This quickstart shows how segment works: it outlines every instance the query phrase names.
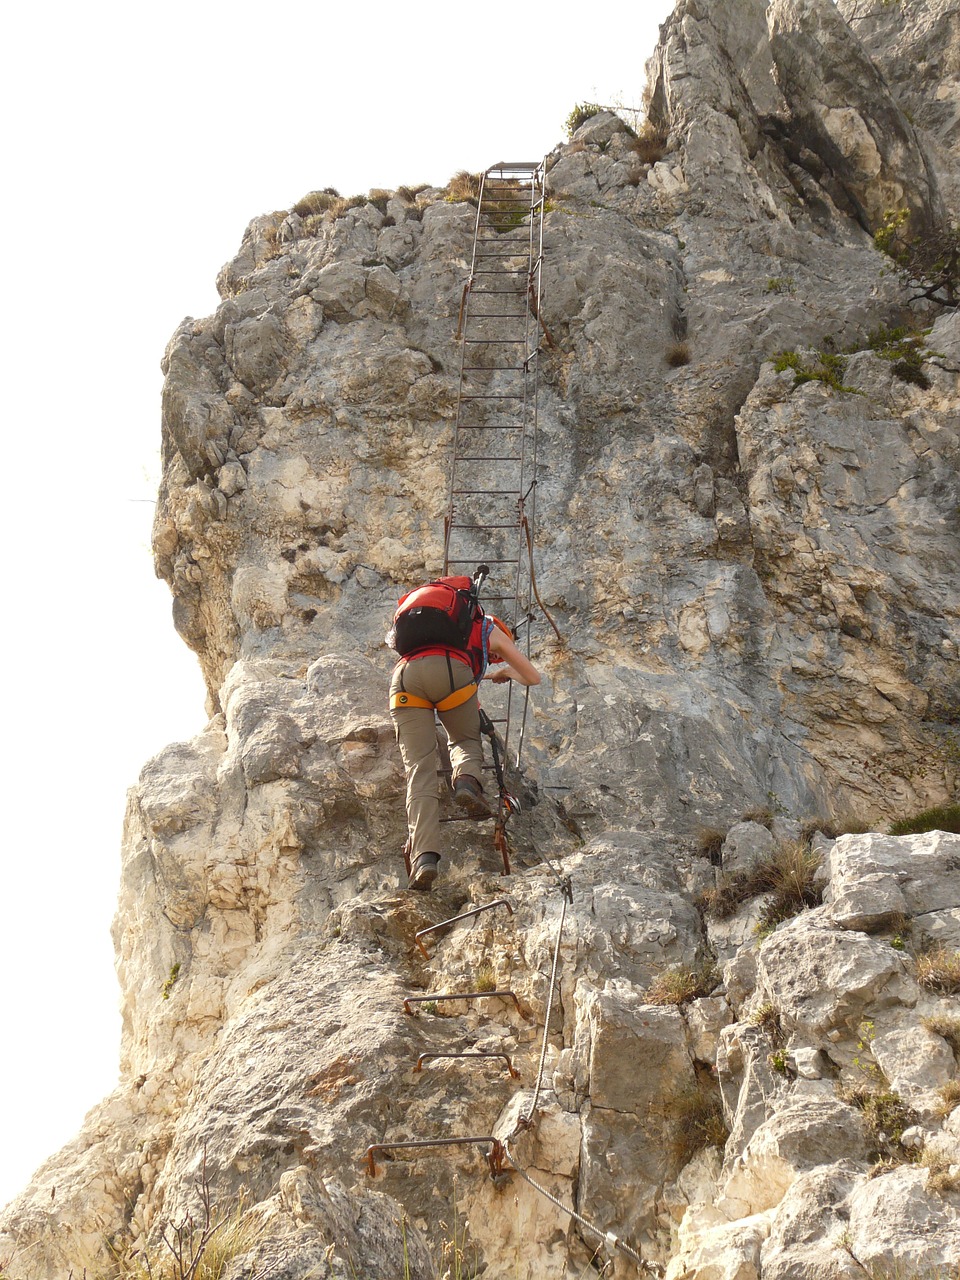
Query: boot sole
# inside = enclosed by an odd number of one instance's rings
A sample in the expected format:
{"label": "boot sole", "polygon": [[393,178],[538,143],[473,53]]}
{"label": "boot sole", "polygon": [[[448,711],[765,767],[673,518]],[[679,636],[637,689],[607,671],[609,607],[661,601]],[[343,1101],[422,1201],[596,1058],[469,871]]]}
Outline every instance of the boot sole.
{"label": "boot sole", "polygon": [[426,891],[430,889],[437,877],[439,867],[435,864],[429,864],[415,869],[409,878],[407,888],[416,891]]}
{"label": "boot sole", "polygon": [[484,818],[493,816],[492,811],[486,800],[473,796],[468,792],[464,791],[454,796],[455,803],[471,817],[476,818]]}

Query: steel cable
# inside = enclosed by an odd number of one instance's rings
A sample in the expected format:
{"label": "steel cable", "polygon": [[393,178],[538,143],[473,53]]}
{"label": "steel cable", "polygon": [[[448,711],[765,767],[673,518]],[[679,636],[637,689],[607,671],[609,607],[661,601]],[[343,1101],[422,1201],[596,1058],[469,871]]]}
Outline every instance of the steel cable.
{"label": "steel cable", "polygon": [[605,1242],[611,1248],[619,1251],[629,1258],[646,1274],[662,1276],[664,1271],[659,1264],[648,1262],[635,1250],[613,1233],[598,1227],[573,1208],[563,1203],[560,1199],[530,1176],[510,1152],[508,1142],[503,1142],[503,1151],[505,1158],[522,1179],[585,1229]]}

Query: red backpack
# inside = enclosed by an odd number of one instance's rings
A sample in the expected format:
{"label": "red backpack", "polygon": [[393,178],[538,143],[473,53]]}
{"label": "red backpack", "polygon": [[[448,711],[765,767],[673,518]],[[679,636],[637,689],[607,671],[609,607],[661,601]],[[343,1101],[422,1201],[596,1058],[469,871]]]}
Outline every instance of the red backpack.
{"label": "red backpack", "polygon": [[467,575],[441,578],[407,593],[400,598],[393,622],[393,647],[402,656],[408,656],[418,650],[438,646],[469,651],[472,631],[477,620],[483,617],[483,611],[476,598],[473,581]]}

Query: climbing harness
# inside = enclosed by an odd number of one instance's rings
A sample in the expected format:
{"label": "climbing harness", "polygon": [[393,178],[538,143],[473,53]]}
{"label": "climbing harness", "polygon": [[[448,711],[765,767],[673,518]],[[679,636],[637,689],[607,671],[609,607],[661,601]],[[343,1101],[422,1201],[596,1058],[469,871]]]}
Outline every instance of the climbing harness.
{"label": "climbing harness", "polygon": [[418,708],[432,708],[437,711],[442,712],[454,709],[469,700],[477,691],[478,687],[476,683],[472,683],[459,689],[437,702],[432,702],[422,697],[401,690],[390,696],[390,709],[411,707]]}
{"label": "climbing harness", "polygon": [[[538,361],[541,344],[555,345],[540,317],[540,281],[543,258],[544,170],[543,163],[501,163],[486,171],[481,180],[470,275],[463,288],[456,334],[462,343],[460,380],[447,511],[444,524],[444,575],[461,573],[481,561],[474,577],[476,595],[489,576],[489,604],[510,620],[515,640],[526,627],[525,648],[530,651],[529,625],[535,602],[560,640],[560,633],[539,595],[533,561],[536,522]],[[531,1098],[506,1140],[490,1134],[374,1143],[363,1156],[370,1176],[376,1173],[376,1157],[393,1152],[483,1146],[491,1177],[499,1186],[514,1172],[579,1225],[651,1275],[662,1272],[614,1234],[595,1225],[532,1178],[509,1149],[511,1142],[535,1127],[542,1090],[567,911],[574,898],[571,881],[549,857],[533,849],[562,898],[553,947],[537,1073]],[[494,835],[505,875],[511,873],[505,823],[521,806],[507,788],[506,765],[520,768],[530,689],[526,689],[520,715],[516,714],[512,681],[507,681],[503,705],[490,715],[481,707],[481,734],[489,738],[499,798]],[[532,1018],[514,990],[495,990],[409,994],[402,998],[404,1012],[413,1016],[415,1006],[492,999],[510,1000],[521,1019]],[[423,939],[502,906],[512,918],[517,904],[502,897],[420,930],[414,940],[425,959],[431,959]],[[413,1071],[420,1072],[428,1060],[502,1059],[512,1080],[520,1077],[509,1054],[500,1051],[421,1052]],[[392,696],[391,707],[422,706],[442,711],[466,701],[478,687],[474,684],[435,704],[402,692]],[[409,872],[409,839],[404,851]]]}

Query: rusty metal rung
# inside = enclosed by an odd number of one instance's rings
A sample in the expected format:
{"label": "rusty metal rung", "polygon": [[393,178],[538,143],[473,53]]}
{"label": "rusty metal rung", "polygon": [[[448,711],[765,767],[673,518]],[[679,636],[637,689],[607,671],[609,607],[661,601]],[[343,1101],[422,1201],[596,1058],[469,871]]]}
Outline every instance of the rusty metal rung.
{"label": "rusty metal rung", "polygon": [[429,955],[422,943],[421,939],[428,935],[466,919],[471,918],[502,905],[506,907],[509,914],[513,916],[513,907],[507,898],[500,898],[481,906],[418,931],[415,935],[415,942],[425,957],[429,960]]}
{"label": "rusty metal rung", "polygon": [[489,1051],[463,1051],[461,1052],[429,1053],[421,1053],[418,1058],[413,1072],[420,1072],[424,1062],[437,1059],[489,1059],[493,1058],[502,1059],[506,1062],[507,1068],[511,1077],[516,1080],[520,1080],[520,1073],[514,1068],[510,1056],[504,1052]]}
{"label": "rusty metal rung", "polygon": [[364,1157],[369,1175],[373,1178],[376,1174],[375,1153],[396,1150],[406,1150],[469,1145],[488,1144],[490,1148],[486,1155],[487,1162],[493,1176],[504,1172],[504,1149],[502,1143],[492,1135],[479,1135],[459,1138],[440,1138],[371,1144],[366,1150]]}
{"label": "rusty metal rung", "polygon": [[404,997],[403,1002],[404,1013],[411,1014],[410,1004],[416,1003],[493,998],[508,998],[513,1001],[520,1016],[527,1021],[527,1016],[524,1012],[515,991],[510,990],[496,990],[492,991],[457,993],[439,993]]}

